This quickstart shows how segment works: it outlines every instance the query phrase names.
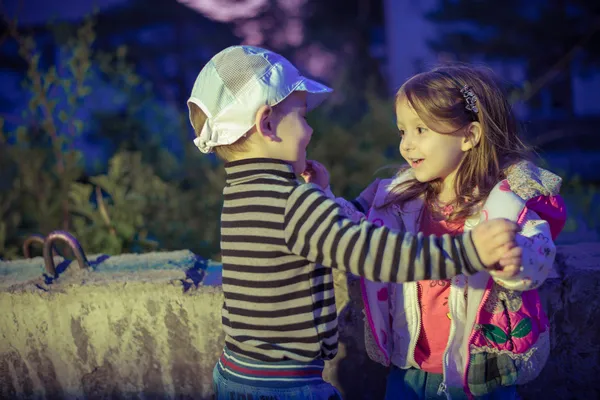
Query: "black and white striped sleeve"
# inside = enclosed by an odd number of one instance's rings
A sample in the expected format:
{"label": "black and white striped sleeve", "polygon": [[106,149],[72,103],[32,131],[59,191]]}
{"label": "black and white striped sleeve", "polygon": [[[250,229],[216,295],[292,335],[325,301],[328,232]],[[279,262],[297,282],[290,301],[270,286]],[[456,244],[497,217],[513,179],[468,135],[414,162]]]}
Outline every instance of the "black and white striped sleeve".
{"label": "black and white striped sleeve", "polygon": [[366,221],[355,223],[346,218],[339,205],[328,198],[315,185],[307,184],[299,186],[292,191],[286,205],[284,220],[285,240],[290,251],[313,262],[353,273],[373,281],[396,282],[396,283],[434,279],[447,279],[459,274],[472,274],[485,269],[478,256],[469,233],[454,237],[447,235],[441,237],[418,235],[396,232],[384,227],[378,227]]}

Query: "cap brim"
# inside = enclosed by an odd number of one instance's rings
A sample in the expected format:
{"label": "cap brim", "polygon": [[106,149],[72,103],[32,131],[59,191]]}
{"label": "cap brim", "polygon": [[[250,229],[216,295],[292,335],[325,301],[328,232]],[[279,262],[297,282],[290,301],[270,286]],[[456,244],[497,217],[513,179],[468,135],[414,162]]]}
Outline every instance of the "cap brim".
{"label": "cap brim", "polygon": [[324,85],[310,79],[303,77],[300,83],[295,89],[295,91],[306,91],[308,95],[307,96],[307,109],[308,111],[312,110],[321,104],[334,90]]}

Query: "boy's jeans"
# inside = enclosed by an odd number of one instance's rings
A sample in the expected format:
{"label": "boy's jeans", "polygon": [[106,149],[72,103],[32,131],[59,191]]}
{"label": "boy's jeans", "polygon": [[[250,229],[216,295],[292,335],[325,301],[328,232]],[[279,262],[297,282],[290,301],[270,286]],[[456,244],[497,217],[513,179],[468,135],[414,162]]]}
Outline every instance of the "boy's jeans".
{"label": "boy's jeans", "polygon": [[[442,375],[430,373],[414,368],[406,369],[401,369],[392,365],[387,381],[386,393],[385,400],[396,400],[447,399],[445,394],[438,395],[438,390],[443,379]],[[481,400],[515,400],[519,399],[516,389],[513,385],[512,387],[502,387],[488,395],[475,398]],[[456,388],[449,388],[451,400],[466,400],[467,397],[463,390]]]}
{"label": "boy's jeans", "polygon": [[[279,383],[275,381],[266,380],[264,383],[245,382],[247,378],[239,367],[243,365],[238,364],[237,368],[231,369],[224,367],[222,361],[218,362],[213,371],[213,387],[215,395],[215,400],[342,400],[341,396],[334,386],[326,382],[319,376],[309,384],[305,382],[293,382]],[[237,361],[247,361],[252,363],[255,367],[258,362],[254,360],[247,360],[237,355],[235,357]],[[225,349],[225,353],[229,354]],[[224,360],[223,355],[221,360]]]}

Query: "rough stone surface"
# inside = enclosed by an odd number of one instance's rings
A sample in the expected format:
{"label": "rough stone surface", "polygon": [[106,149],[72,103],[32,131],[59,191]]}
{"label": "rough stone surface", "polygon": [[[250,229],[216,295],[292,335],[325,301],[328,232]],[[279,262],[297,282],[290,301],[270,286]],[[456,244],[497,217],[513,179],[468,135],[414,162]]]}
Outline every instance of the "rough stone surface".
{"label": "rough stone surface", "polygon": [[[223,339],[220,324],[220,309],[223,300],[217,264],[205,262],[188,251],[107,257],[102,255],[89,257],[93,270],[80,270],[75,263],[56,258],[57,270],[63,271],[57,280],[43,275],[42,259],[0,263],[0,399],[188,399],[210,399],[212,394],[212,369],[222,349]],[[600,302],[597,298],[600,288],[600,243],[560,246],[554,273],[540,290],[552,325],[552,354],[540,378],[518,389],[524,399],[600,399]],[[358,281],[336,272],[336,300],[340,316],[340,347],[338,357],[327,365],[324,377],[338,387],[346,399],[383,399],[387,369],[370,361],[366,355]]]}
{"label": "rough stone surface", "polygon": [[[87,271],[79,269],[76,263],[69,265],[56,281],[41,275],[43,268],[40,259],[0,264],[2,283],[0,293],[0,398],[92,399],[117,398],[161,398],[209,398],[212,391],[211,371],[224,343],[220,325],[220,310],[223,300],[221,288],[201,285],[203,280],[209,281],[211,266],[188,251],[135,256],[131,255],[107,258],[100,256],[89,258],[95,270]],[[31,279],[32,271],[37,268],[38,277]],[[104,258],[100,263],[93,265],[98,258]]]}
{"label": "rough stone surface", "polygon": [[524,398],[538,399],[542,398],[565,399],[600,399],[600,243],[587,243],[559,247],[555,267],[555,274],[541,287],[540,294],[551,325],[551,354],[545,367],[538,379],[522,387],[520,392]]}

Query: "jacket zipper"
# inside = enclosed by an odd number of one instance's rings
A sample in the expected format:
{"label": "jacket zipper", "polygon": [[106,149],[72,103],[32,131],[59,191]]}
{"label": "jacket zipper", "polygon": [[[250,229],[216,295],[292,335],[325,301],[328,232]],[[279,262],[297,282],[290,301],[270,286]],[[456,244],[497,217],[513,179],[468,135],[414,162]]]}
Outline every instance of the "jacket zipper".
{"label": "jacket zipper", "polygon": [[[465,392],[470,400],[474,398],[469,388],[468,383],[468,375],[470,364],[470,345],[473,340],[476,331],[473,325],[467,344],[467,353],[466,362],[463,379],[463,384]],[[482,301],[480,303],[477,312],[477,316],[481,315],[482,309],[487,301],[491,293],[491,282],[492,278],[490,277],[488,280]]]}
{"label": "jacket zipper", "polygon": [[448,301],[449,313],[451,317],[451,321],[449,337],[445,352],[443,358],[443,378],[442,382],[439,387],[437,393],[438,397],[445,393],[447,399],[451,400],[450,394],[447,389],[446,378],[447,374],[448,356],[450,344],[454,339],[455,331],[455,318],[452,314],[451,302],[452,294],[453,283],[453,279],[450,279],[450,285],[449,296]]}
{"label": "jacket zipper", "polygon": [[[410,362],[414,365],[416,365],[415,356],[415,352],[418,340],[421,332],[423,328],[422,326],[421,307],[421,299],[422,291],[418,282],[415,282],[417,295],[417,302],[416,311],[418,322],[418,329],[416,333],[414,342],[410,350],[410,358],[411,356]],[[424,207],[421,207],[419,214],[415,222],[415,226],[420,227],[424,212]]]}
{"label": "jacket zipper", "polygon": [[410,360],[406,360],[413,364],[416,364],[415,358],[415,354],[416,348],[420,334],[423,328],[422,326],[421,309],[421,298],[422,292],[419,283],[415,282],[416,289],[417,295],[416,313],[418,322],[416,335],[414,337],[416,338],[410,350]]}

